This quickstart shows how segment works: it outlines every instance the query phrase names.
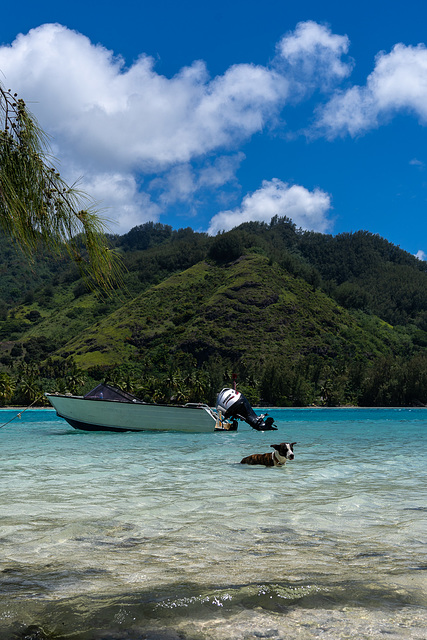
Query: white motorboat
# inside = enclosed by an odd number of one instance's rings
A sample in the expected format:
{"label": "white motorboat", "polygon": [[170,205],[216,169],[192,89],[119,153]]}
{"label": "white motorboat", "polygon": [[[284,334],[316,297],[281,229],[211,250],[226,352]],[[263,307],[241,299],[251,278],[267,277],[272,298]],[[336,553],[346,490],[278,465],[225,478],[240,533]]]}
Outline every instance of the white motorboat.
{"label": "white motorboat", "polygon": [[[174,431],[198,433],[218,431],[235,431],[237,427],[237,420],[243,420],[258,430],[274,429],[272,417],[264,420],[264,416],[257,416],[243,395],[231,389],[223,389],[218,396],[217,405],[214,410],[206,404],[190,403],[183,405],[164,405],[144,402],[128,393],[105,384],[101,384],[84,396],[74,396],[69,394],[47,393],[45,395],[56,411],[58,416],[64,419],[74,428],[89,431]],[[227,400],[221,403],[221,398]]]}

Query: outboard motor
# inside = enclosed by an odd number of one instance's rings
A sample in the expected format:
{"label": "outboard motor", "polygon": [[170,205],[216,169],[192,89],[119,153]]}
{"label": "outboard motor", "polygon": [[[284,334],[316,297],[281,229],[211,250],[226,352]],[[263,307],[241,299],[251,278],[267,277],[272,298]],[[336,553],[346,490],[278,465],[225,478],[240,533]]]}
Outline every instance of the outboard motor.
{"label": "outboard motor", "polygon": [[273,430],[278,430],[273,424],[274,421],[272,417],[265,418],[265,415],[257,416],[245,396],[236,390],[229,388],[224,388],[218,394],[215,408],[223,413],[224,418],[240,419],[246,422],[253,428],[260,431]]}

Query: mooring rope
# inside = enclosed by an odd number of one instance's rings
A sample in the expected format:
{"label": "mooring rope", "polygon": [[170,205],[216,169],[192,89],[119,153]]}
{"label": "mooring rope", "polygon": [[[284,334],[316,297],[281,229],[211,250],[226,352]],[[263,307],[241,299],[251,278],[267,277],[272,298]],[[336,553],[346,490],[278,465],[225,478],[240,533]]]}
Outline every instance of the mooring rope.
{"label": "mooring rope", "polygon": [[16,414],[16,415],[6,422],[4,424],[0,425],[0,429],[7,425],[17,418],[19,417],[20,418],[24,412],[31,408],[39,399],[38,397],[36,400],[32,402],[29,406],[24,409]]}

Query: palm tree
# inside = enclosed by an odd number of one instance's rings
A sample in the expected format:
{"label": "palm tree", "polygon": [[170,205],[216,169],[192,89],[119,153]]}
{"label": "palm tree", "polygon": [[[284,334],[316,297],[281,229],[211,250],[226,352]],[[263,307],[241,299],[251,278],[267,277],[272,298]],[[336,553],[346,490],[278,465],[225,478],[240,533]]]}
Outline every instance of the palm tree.
{"label": "palm tree", "polygon": [[147,402],[158,401],[162,401],[163,396],[159,384],[159,380],[152,376],[145,376],[139,383],[135,385],[135,395]]}
{"label": "palm tree", "polygon": [[182,385],[182,375],[180,369],[175,368],[172,365],[169,369],[167,374],[163,381],[165,386],[166,393],[167,393],[170,399],[175,398],[175,393],[179,390]]}
{"label": "palm tree", "polygon": [[119,259],[109,248],[105,236],[106,224],[97,214],[88,197],[73,186],[69,187],[49,161],[47,139],[23,101],[0,85],[0,228],[15,240],[20,249],[30,258],[41,239],[48,250],[58,253],[64,246],[83,274],[94,287],[111,290],[120,276],[122,269]]}
{"label": "palm tree", "polygon": [[44,397],[42,388],[40,384],[40,377],[38,368],[36,366],[23,363],[20,368],[17,387],[17,392],[20,399],[27,404],[32,404],[36,402],[42,403]]}
{"label": "palm tree", "polygon": [[86,379],[86,375],[84,371],[78,368],[76,364],[73,360],[67,360],[67,373],[65,379],[65,383],[67,391],[75,395],[84,384]]}
{"label": "palm tree", "polygon": [[106,380],[107,383],[121,390],[134,395],[136,394],[137,382],[130,373],[124,373],[121,368],[117,368],[111,372]]}
{"label": "palm tree", "polygon": [[208,392],[209,386],[209,382],[208,377],[206,373],[199,370],[191,372],[185,379],[186,384],[189,390],[189,399],[194,402],[199,402],[206,401],[206,397]]}
{"label": "palm tree", "polygon": [[15,383],[13,379],[6,373],[2,372],[0,375],[0,401],[4,404],[8,404],[12,398],[15,388]]}

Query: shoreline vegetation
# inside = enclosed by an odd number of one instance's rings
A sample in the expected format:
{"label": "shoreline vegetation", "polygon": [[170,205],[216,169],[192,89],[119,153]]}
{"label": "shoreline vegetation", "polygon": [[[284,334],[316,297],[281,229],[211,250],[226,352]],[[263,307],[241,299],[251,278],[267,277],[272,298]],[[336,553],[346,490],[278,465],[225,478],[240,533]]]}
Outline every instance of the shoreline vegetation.
{"label": "shoreline vegetation", "polygon": [[[332,405],[325,402],[311,403],[304,405],[292,405],[274,404],[263,402],[255,402],[252,407],[257,410],[290,409],[331,409],[335,408],[340,409],[373,409],[400,408],[404,409],[427,408],[427,404],[416,401],[412,403],[395,405],[390,404],[386,405],[360,405],[349,403]],[[45,397],[44,393],[52,393],[51,388],[46,388],[42,396],[27,403],[11,404],[13,403],[3,404],[0,399],[0,410],[18,411],[17,415],[31,409],[47,409],[54,410],[51,405]],[[183,405],[187,402],[186,398],[179,400],[173,396],[168,401],[164,398],[157,400],[149,397],[142,400],[147,403],[162,405],[167,404]],[[69,395],[84,396],[89,389],[87,384],[82,388],[72,391],[52,391],[61,395]],[[215,405],[216,396],[212,401],[207,401],[202,399],[196,401],[211,406]],[[116,388],[126,391],[135,395],[131,389],[127,386],[116,385]],[[0,390],[2,382],[4,376],[0,372]],[[237,388],[244,394],[244,390]],[[227,385],[222,386],[232,386],[232,384]],[[135,396],[141,399],[140,396]]]}
{"label": "shoreline vegetation", "polygon": [[[44,394],[48,392],[83,396],[100,383],[104,382],[131,394],[148,403],[162,404],[182,404],[198,402],[213,406],[220,389],[233,386],[233,376],[221,361],[213,361],[211,366],[197,367],[195,361],[187,355],[179,367],[171,365],[170,361],[151,363],[151,368],[147,372],[147,363],[131,363],[109,368],[96,367],[85,370],[78,367],[72,358],[62,359],[49,359],[36,365],[23,362],[19,366],[0,371],[0,407],[43,407],[50,406]],[[421,356],[406,360],[400,357],[387,356],[367,363],[363,366],[359,363],[352,369],[352,363],[341,367],[339,376],[334,377],[329,364],[323,365],[313,381],[313,372],[308,371],[305,377],[299,368],[286,369],[280,361],[265,367],[259,379],[252,375],[238,376],[237,389],[245,395],[252,406],[293,408],[306,407],[427,407],[427,356]]]}
{"label": "shoreline vegetation", "polygon": [[[371,406],[345,405],[330,406],[322,405],[312,405],[314,404],[298,407],[294,406],[294,407],[289,406],[287,407],[275,405],[254,405],[253,408],[256,411],[260,411],[266,409],[270,410],[279,409],[289,409],[290,411],[300,409],[319,409],[323,410],[338,409],[348,409],[352,410],[357,409],[377,409],[381,410],[390,409],[427,409],[427,405],[416,404],[412,405],[386,406]],[[47,410],[56,411],[50,404],[48,405],[35,404],[26,406],[19,405],[0,405],[0,411],[4,410],[15,411],[19,413],[30,410]]]}

